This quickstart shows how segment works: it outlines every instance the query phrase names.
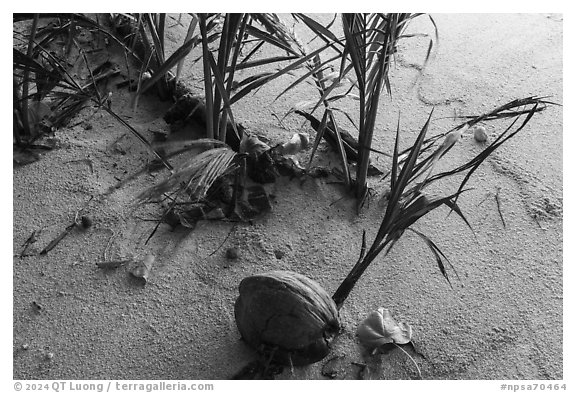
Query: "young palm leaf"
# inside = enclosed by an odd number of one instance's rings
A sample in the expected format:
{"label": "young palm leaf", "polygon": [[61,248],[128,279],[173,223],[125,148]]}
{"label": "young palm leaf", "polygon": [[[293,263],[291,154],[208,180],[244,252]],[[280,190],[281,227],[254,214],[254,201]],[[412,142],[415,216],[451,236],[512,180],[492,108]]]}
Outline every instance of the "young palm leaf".
{"label": "young palm leaf", "polygon": [[362,204],[367,192],[367,178],[369,163],[369,157],[380,95],[384,85],[390,93],[390,84],[388,78],[388,72],[392,56],[395,52],[397,42],[401,37],[402,31],[413,16],[409,14],[343,14],[342,19],[344,32],[346,40],[346,53],[349,57],[355,73],[358,87],[360,105],[359,124],[359,160],[357,169],[356,186],[355,194],[358,199],[358,207]]}
{"label": "young palm leaf", "polygon": [[169,71],[175,66],[181,67],[181,65],[185,58],[197,44],[197,40],[189,39],[180,47],[165,61],[159,67],[151,76],[151,77],[143,82],[136,94],[137,98],[163,78],[165,78]]}
{"label": "young palm leaf", "polygon": [[[21,99],[22,99],[20,107],[21,118],[23,125],[23,135],[27,138],[33,137],[33,129],[29,121],[29,99],[28,97],[30,85],[30,73],[28,70],[24,70],[22,77],[22,86]],[[34,14],[34,17],[29,38],[26,56],[28,58],[32,58],[32,53],[34,49],[34,45],[35,35],[37,30],[39,17],[38,14]]]}
{"label": "young palm leaf", "polygon": [[[533,97],[520,100],[515,100],[487,114],[475,117],[453,130],[459,132],[468,124],[474,124],[481,121],[515,117],[512,122],[501,135],[480,153],[466,163],[448,171],[432,174],[436,161],[441,159],[453,144],[450,139],[444,142],[427,157],[422,158],[424,147],[427,141],[425,137],[431,120],[431,114],[411,147],[405,150],[406,157],[400,161],[399,143],[400,127],[398,123],[390,177],[390,194],[388,204],[380,226],[370,248],[366,251],[365,233],[363,237],[360,258],[334,293],[333,299],[339,309],[362,275],[368,267],[383,250],[385,256],[408,229],[423,239],[434,255],[439,269],[442,274],[451,285],[444,262],[451,264],[437,245],[423,233],[410,227],[422,217],[441,206],[445,205],[455,212],[471,228],[468,222],[456,202],[460,195],[467,190],[464,187],[472,175],[482,162],[499,147],[523,129],[536,113],[544,109],[549,102]],[[464,178],[456,191],[445,196],[433,196],[425,193],[425,188],[441,179],[465,172]],[[529,104],[533,105],[529,111],[517,108]],[[514,128],[521,116],[525,116],[524,120]],[[433,147],[436,140],[427,146],[429,151]]]}
{"label": "young palm leaf", "polygon": [[[304,14],[293,14],[294,18],[301,21],[325,43],[323,50],[306,63],[307,72],[292,83],[276,98],[278,98],[311,77],[320,93],[320,97],[308,114],[299,113],[309,118],[322,103],[325,111],[329,111],[328,133],[324,132],[323,137],[334,136],[335,146],[339,153],[345,173],[349,173],[347,161],[351,152],[348,148],[345,155],[340,148],[340,135],[333,130],[338,127],[333,121],[333,103],[342,98],[355,96],[360,102],[359,127],[359,150],[351,153],[359,157],[355,181],[347,174],[345,180],[348,185],[355,184],[355,191],[360,207],[367,192],[366,178],[370,167],[369,154],[372,149],[371,144],[378,107],[380,93],[384,87],[390,93],[390,83],[388,79],[388,71],[391,59],[396,50],[396,43],[401,39],[422,35],[402,34],[409,21],[421,15],[419,14],[346,14],[342,15],[344,38],[339,38],[327,28]],[[348,80],[352,81],[350,88],[344,93],[335,90]],[[340,59],[340,67],[338,72],[333,72],[329,67],[331,62]],[[294,36],[293,41],[303,55],[307,53],[306,49]],[[326,60],[320,60],[320,54],[329,48],[336,54],[330,54]],[[349,114],[344,113],[355,127],[356,123]],[[355,82],[348,76],[352,71],[356,75]],[[353,88],[358,88],[358,95],[351,94]],[[309,165],[314,157],[312,153]],[[432,47],[432,39],[428,55]]]}
{"label": "young palm leaf", "polygon": [[[308,119],[317,133],[315,144],[308,164],[309,168],[320,140],[324,137],[332,138],[332,142],[341,157],[345,185],[349,187],[352,182],[347,155],[350,150],[342,138],[328,98],[334,89],[340,85],[340,79],[331,72],[329,77],[324,73],[331,69],[329,63],[342,57],[343,47],[342,39],[338,38],[324,26],[303,14],[293,14],[294,18],[302,21],[326,43],[318,49],[309,53],[308,49],[278,20],[277,27],[287,42],[294,46],[294,51],[301,57],[295,64],[306,66],[307,72],[292,83],[277,96],[276,100],[311,77],[313,78],[315,85],[321,96],[309,112],[314,112],[322,103],[325,108],[323,118],[321,123],[310,114],[299,110],[293,110]],[[336,50],[336,55],[332,55],[326,60],[321,61],[320,54],[329,49]],[[292,63],[286,69],[280,70],[279,75],[287,70],[294,71]],[[330,86],[325,83],[331,81]]]}

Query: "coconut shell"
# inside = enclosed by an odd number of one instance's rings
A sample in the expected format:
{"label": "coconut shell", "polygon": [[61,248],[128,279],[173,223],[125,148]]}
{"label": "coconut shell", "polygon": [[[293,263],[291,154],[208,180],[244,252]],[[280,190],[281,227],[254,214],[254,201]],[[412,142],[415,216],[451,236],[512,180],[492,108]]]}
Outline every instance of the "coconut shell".
{"label": "coconut shell", "polygon": [[340,327],[337,308],[333,300],[318,283],[300,274],[288,271],[273,271],[248,277],[242,280],[239,287],[240,294],[235,304],[235,317],[240,334],[246,343],[261,353],[271,353],[275,362],[287,365],[307,365],[323,359],[330,352],[330,342],[338,332]]}

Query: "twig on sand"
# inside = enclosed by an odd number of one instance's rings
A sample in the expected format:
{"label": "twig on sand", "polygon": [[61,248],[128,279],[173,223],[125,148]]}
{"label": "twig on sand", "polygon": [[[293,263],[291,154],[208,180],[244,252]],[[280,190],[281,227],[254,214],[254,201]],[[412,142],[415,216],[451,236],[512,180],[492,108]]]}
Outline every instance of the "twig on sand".
{"label": "twig on sand", "polygon": [[19,257],[21,258],[25,256],[26,256],[26,252],[30,246],[32,244],[36,242],[37,240],[37,236],[41,231],[41,229],[37,230],[34,230],[27,240],[22,244],[23,249],[20,254]]}
{"label": "twig on sand", "polygon": [[92,195],[89,200],[85,203],[83,207],[82,207],[76,211],[75,216],[71,224],[68,225],[63,232],[62,232],[45,247],[40,253],[40,255],[45,255],[59,244],[59,242],[65,238],[79,223],[79,215],[82,210],[84,210],[93,198]]}
{"label": "twig on sand", "polygon": [[396,347],[402,351],[412,362],[415,366],[417,370],[419,378],[422,379],[422,376],[421,371],[418,365],[411,355],[406,351],[399,345],[395,343],[393,343]]}
{"label": "twig on sand", "polygon": [[104,262],[108,262],[108,257],[107,253],[111,246],[112,242],[117,235],[117,233],[112,229],[110,229],[112,233],[111,237],[110,237],[106,246],[103,253]]}
{"label": "twig on sand", "polygon": [[497,205],[498,212],[504,227],[505,229],[506,227],[506,225],[501,208],[499,195],[500,191],[500,187],[498,187],[495,196],[495,198]]}
{"label": "twig on sand", "polygon": [[479,206],[483,204],[488,198],[491,194],[491,192],[488,192],[482,200],[477,206]]}
{"label": "twig on sand", "polygon": [[42,255],[46,254],[54,248],[62,240],[71,232],[73,228],[77,225],[76,218],[75,218],[74,222],[73,222],[62,232],[45,247],[40,253],[40,255]]}
{"label": "twig on sand", "polygon": [[226,237],[225,238],[215,250],[211,253],[208,255],[210,256],[214,255],[226,242],[232,233],[235,229],[237,225],[237,223],[235,222],[230,229]]}

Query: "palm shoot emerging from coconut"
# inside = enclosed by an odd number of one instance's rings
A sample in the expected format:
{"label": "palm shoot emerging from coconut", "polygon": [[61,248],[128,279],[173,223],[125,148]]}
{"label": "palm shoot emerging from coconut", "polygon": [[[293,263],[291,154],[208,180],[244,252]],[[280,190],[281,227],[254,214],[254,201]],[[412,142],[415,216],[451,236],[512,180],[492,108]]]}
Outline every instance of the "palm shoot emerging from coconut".
{"label": "palm shoot emerging from coconut", "polygon": [[[433,148],[434,143],[439,140],[442,136],[425,139],[431,119],[432,112],[413,145],[403,154],[404,158],[400,159],[401,155],[398,150],[400,134],[400,121],[398,124],[392,166],[390,173],[390,195],[383,219],[371,246],[367,251],[365,231],[363,235],[360,257],[348,275],[334,293],[333,298],[338,308],[340,308],[364,272],[382,251],[387,255],[406,230],[410,230],[424,240],[434,255],[439,269],[446,280],[450,283],[445,264],[451,263],[437,245],[425,234],[410,227],[419,219],[444,204],[459,215],[470,229],[470,225],[457,204],[458,197],[465,191],[464,187],[481,163],[501,145],[521,131],[536,113],[553,103],[537,97],[529,97],[512,101],[497,108],[492,112],[479,116],[469,116],[470,120],[457,126],[445,134],[443,142],[430,155],[423,157],[425,152]],[[468,162],[453,169],[433,174],[437,163],[456,143],[468,127],[482,121],[502,119],[512,118],[511,124],[489,145],[480,153]],[[425,188],[443,178],[464,173],[464,178],[456,191],[444,196],[433,196],[425,193]],[[518,125],[519,119],[524,116],[524,120]]]}

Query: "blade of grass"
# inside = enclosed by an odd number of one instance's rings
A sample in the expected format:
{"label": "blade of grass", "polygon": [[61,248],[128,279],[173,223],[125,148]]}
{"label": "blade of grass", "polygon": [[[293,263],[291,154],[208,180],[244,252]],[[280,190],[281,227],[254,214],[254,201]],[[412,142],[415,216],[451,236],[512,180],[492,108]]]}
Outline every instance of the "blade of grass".
{"label": "blade of grass", "polygon": [[340,156],[344,174],[345,187],[349,188],[352,182],[352,180],[349,167],[345,148],[344,147],[341,135],[335,120],[332,110],[328,108],[326,108],[329,117],[331,122],[335,129],[334,129],[336,136],[338,149],[338,153]]}
{"label": "blade of grass", "polygon": [[[343,50],[344,45],[342,44],[342,40],[338,38],[330,31],[328,27],[325,27],[313,19],[304,14],[300,13],[297,13],[292,15],[296,17],[296,18],[302,20],[308,27],[313,32],[327,44],[333,44],[333,48],[341,55]],[[340,45],[343,48],[339,48]],[[331,22],[333,23],[335,19]]]}
{"label": "blade of grass", "polygon": [[289,56],[277,56],[266,58],[256,60],[252,61],[239,63],[235,67],[236,70],[240,70],[254,68],[270,64],[298,59],[300,56],[291,55]]}
{"label": "blade of grass", "polygon": [[455,273],[457,275],[456,271],[446,256],[441,250],[431,239],[421,232],[416,230],[410,227],[409,230],[418,235],[423,240],[433,253],[435,257],[438,267],[440,271],[451,287],[452,289],[452,285],[447,273],[446,268],[443,262],[444,260],[448,264]]}
{"label": "blade of grass", "polygon": [[[314,144],[312,150],[310,158],[307,166],[307,170],[311,170],[310,169],[314,155],[317,149],[326,129],[327,120],[328,116],[328,112],[326,111],[325,111],[321,122],[317,130],[317,131]],[[307,115],[305,112],[295,111],[295,112],[300,114]],[[315,118],[312,119],[316,120]]]}
{"label": "blade of grass", "polygon": [[174,67],[182,63],[186,57],[197,44],[197,42],[193,40],[188,40],[171,55],[158,69],[154,71],[154,72],[150,78],[143,82],[139,90],[138,95],[141,95],[158,82],[161,78],[165,77],[168,72]]}
{"label": "blade of grass", "polygon": [[[239,137],[239,134],[234,118],[231,108],[231,105],[229,95],[224,84],[224,77],[221,75],[217,65],[211,53],[208,53],[208,59],[209,65],[214,75],[214,82],[216,86],[216,90],[218,91],[220,96],[224,103],[224,106],[222,110],[226,111],[227,115],[230,117],[231,123],[235,132]],[[212,109],[216,111],[216,108]],[[222,140],[222,137],[219,139]]]}
{"label": "blade of grass", "polygon": [[250,35],[259,39],[267,43],[277,47],[293,55],[298,55],[292,47],[287,43],[270,34],[251,25],[247,25],[246,32]]}
{"label": "blade of grass", "polygon": [[153,46],[156,57],[157,63],[160,65],[164,63],[164,56],[163,43],[156,25],[155,21],[150,13],[144,13],[143,17],[146,22],[152,38]]}
{"label": "blade of grass", "polygon": [[216,138],[215,126],[211,114],[213,114],[215,109],[213,102],[212,77],[211,68],[209,60],[211,54],[209,50],[206,23],[206,14],[198,14],[201,34],[202,39],[203,59],[204,81],[205,88],[206,110],[207,115],[206,118],[207,138]]}
{"label": "blade of grass", "polygon": [[[241,20],[239,26],[237,26],[233,42],[233,52],[230,65],[227,71],[228,73],[227,84],[224,90],[225,104],[227,107],[227,111],[224,115],[228,115],[228,110],[231,114],[230,99],[230,95],[234,88],[234,80],[240,54],[242,47],[242,37],[244,37],[246,29],[250,20],[250,15],[244,15]],[[225,116],[222,126],[221,132],[222,136],[221,140],[225,143],[227,136],[227,127],[228,123]],[[236,126],[236,123],[231,115],[231,123],[238,139],[241,140],[242,134],[241,136]]]}
{"label": "blade of grass", "polygon": [[169,170],[173,173],[173,168],[171,164],[164,159],[153,147],[146,139],[145,137],[141,135],[138,131],[122,118],[113,111],[106,105],[99,106],[103,109],[113,117],[121,124],[125,127],[144,144],[153,155]]}
{"label": "blade of grass", "polygon": [[[192,13],[192,18],[190,22],[184,42],[182,46],[185,46],[188,42],[192,40],[194,32],[198,23],[198,18],[193,14]],[[185,56],[178,61],[176,74],[175,81],[177,83],[181,74],[185,59]],[[195,46],[194,44],[193,47]]]}
{"label": "blade of grass", "polygon": [[[29,77],[30,75],[28,71],[25,71],[22,77],[22,95],[21,93],[22,100],[21,109],[22,117],[21,119],[23,124],[24,130],[24,136],[28,138],[32,137],[32,131],[31,126],[29,122],[29,102],[28,95],[30,86],[29,85]],[[33,20],[30,32],[26,56],[30,59],[34,48],[35,35],[37,30],[39,18],[39,14],[34,14]]]}
{"label": "blade of grass", "polygon": [[272,74],[266,77],[261,78],[249,84],[245,87],[236,93],[231,99],[231,104],[235,103],[242,98],[255,89],[260,87],[265,84],[286,74],[300,67],[315,56],[316,54],[320,53],[325,50],[329,46],[325,45],[307,55],[294,62]]}

